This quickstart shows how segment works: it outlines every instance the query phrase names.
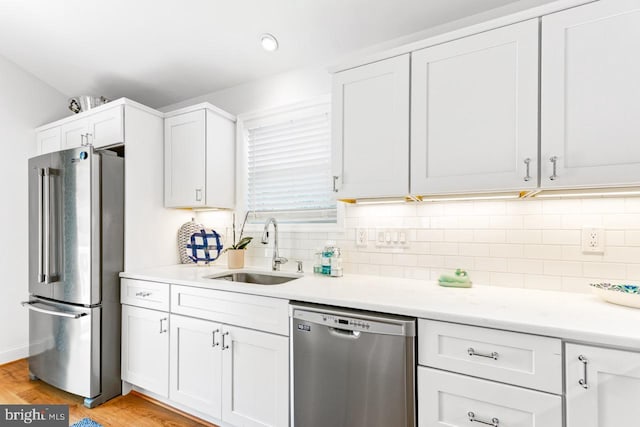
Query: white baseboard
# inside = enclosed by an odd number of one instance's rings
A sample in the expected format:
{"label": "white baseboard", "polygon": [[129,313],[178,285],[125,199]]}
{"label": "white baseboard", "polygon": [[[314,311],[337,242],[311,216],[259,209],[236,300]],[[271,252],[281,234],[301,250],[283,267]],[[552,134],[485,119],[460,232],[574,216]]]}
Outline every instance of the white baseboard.
{"label": "white baseboard", "polygon": [[5,364],[10,362],[28,357],[29,351],[29,346],[23,346],[15,348],[7,350],[0,351],[0,365]]}

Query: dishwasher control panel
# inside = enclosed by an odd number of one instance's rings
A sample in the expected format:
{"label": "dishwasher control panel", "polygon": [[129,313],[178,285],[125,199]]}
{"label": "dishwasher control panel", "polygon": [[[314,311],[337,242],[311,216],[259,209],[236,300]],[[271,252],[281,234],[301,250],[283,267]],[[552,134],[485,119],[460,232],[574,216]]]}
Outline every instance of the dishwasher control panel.
{"label": "dishwasher control panel", "polygon": [[325,323],[333,323],[336,327],[345,326],[349,326],[362,329],[368,329],[371,327],[370,323],[364,320],[357,319],[338,316],[332,315],[322,314],[322,318]]}
{"label": "dishwasher control panel", "polygon": [[[402,335],[413,336],[415,333],[415,320],[398,320],[364,315],[361,317],[350,316],[337,312],[326,312],[301,309],[296,308],[293,312],[293,328],[303,331],[309,331],[313,328],[313,324],[321,325],[332,328],[338,329],[395,335]],[[304,323],[296,322],[295,319],[305,321]]]}

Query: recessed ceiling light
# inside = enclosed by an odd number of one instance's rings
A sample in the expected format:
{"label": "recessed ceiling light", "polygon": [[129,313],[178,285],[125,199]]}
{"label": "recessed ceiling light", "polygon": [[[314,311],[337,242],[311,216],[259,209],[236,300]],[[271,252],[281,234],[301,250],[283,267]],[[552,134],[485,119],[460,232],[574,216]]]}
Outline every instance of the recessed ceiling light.
{"label": "recessed ceiling light", "polygon": [[262,46],[264,50],[271,52],[276,51],[278,48],[278,42],[276,38],[271,34],[267,33],[265,33],[260,36],[260,41]]}

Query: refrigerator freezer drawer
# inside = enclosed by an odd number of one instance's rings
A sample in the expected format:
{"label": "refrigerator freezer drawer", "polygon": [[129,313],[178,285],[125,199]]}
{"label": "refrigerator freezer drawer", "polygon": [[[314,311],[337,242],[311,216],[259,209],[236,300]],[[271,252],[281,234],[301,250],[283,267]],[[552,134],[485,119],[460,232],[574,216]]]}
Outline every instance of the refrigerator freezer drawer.
{"label": "refrigerator freezer drawer", "polygon": [[29,368],[31,374],[54,386],[71,393],[91,398],[101,393],[100,372],[100,359],[101,307],[87,308],[58,303],[33,297],[29,302],[23,304],[30,309],[29,320],[30,335]]}

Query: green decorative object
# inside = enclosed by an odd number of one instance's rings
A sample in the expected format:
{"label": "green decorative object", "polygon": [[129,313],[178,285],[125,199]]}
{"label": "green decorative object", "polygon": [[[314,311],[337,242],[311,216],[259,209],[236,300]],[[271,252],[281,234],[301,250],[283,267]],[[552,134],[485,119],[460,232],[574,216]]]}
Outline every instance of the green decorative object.
{"label": "green decorative object", "polygon": [[461,269],[456,269],[454,275],[448,275],[444,274],[439,277],[438,282],[439,285],[445,287],[469,288],[473,285],[466,271]]}

